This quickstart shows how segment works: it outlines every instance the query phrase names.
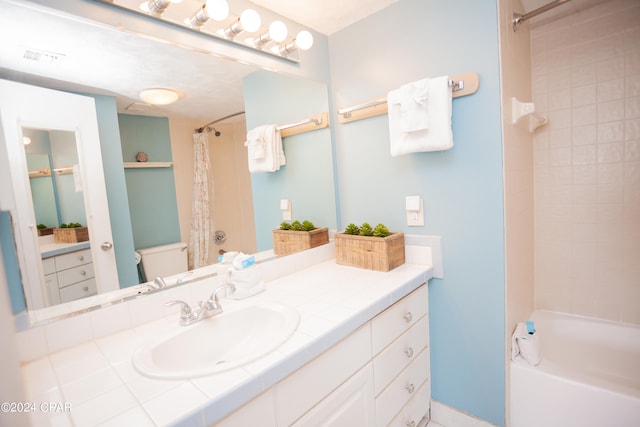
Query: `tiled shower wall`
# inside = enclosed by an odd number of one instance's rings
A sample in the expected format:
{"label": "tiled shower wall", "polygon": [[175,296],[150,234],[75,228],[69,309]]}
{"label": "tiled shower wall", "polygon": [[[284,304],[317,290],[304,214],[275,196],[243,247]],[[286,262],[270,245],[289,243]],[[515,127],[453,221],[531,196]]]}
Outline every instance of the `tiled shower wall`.
{"label": "tiled shower wall", "polygon": [[640,3],[636,0],[613,0],[533,29],[531,41],[533,98],[538,110],[549,118],[549,124],[537,130],[534,137],[534,201],[535,225],[534,250],[535,304],[537,309],[547,309],[640,324]]}

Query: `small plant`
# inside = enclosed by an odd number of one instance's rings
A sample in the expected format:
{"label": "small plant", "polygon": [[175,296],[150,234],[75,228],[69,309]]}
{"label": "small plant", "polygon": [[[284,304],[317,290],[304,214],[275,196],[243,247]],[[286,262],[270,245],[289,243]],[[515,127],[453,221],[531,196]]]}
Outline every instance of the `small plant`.
{"label": "small plant", "polygon": [[84,227],[79,223],[75,222],[71,222],[69,223],[62,223],[59,228],[75,228]]}
{"label": "small plant", "polygon": [[382,238],[386,237],[390,235],[390,233],[387,227],[382,224],[378,224],[373,231],[373,236]]}
{"label": "small plant", "polygon": [[280,223],[280,230],[303,231],[311,231],[316,228],[311,221],[305,220],[302,222],[295,220],[291,223],[285,222]]}
{"label": "small plant", "polygon": [[359,227],[352,223],[347,226],[344,231],[344,234],[349,235],[369,236],[378,237],[382,238],[387,237],[391,234],[387,227],[383,224],[379,224],[373,229],[369,223],[365,222]]}
{"label": "small plant", "polygon": [[370,224],[366,222],[364,223],[363,223],[360,229],[360,235],[363,236],[373,236],[373,230]]}
{"label": "small plant", "polygon": [[350,235],[359,235],[360,233],[360,228],[356,225],[352,223],[345,228],[345,229],[344,233]]}
{"label": "small plant", "polygon": [[42,224],[37,224],[37,229],[40,229],[38,230],[49,228],[46,225]]}
{"label": "small plant", "polygon": [[287,222],[282,222],[280,225],[280,230],[290,230],[292,225]]}

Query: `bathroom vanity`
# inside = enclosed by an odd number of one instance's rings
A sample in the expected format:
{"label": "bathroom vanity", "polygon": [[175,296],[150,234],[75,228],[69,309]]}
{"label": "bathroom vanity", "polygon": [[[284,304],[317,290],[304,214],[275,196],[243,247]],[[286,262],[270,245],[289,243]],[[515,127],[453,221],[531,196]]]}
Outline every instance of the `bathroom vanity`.
{"label": "bathroom vanity", "polygon": [[[222,426],[255,425],[267,426],[312,425],[327,421],[333,425],[416,426],[429,411],[430,397],[428,297],[427,284],[434,270],[422,252],[407,247],[407,263],[387,273],[337,265],[333,257],[334,247],[330,245],[260,264],[266,283],[266,292],[241,300],[220,299],[226,315],[260,304],[278,303],[294,308],[300,314],[298,326],[292,336],[279,347],[265,356],[236,368],[206,376],[176,379],[155,379],[144,376],[133,367],[132,358],[135,351],[156,337],[197,326],[179,326],[177,309],[164,307],[165,302],[180,298],[192,304],[209,296],[223,281],[222,277],[208,278],[151,295],[34,328],[17,335],[24,353],[27,339],[32,344],[39,336],[59,346],[23,365],[23,371],[30,401],[60,401],[71,405],[70,412],[53,414],[31,413],[35,424],[53,424],[52,416],[77,425],[98,424],[109,421],[113,425],[173,425]],[[70,329],[88,335],[84,341],[68,342]],[[117,331],[106,326],[109,321],[129,325]],[[202,322],[216,322],[215,316]]]}
{"label": "bathroom vanity", "polygon": [[97,292],[91,253],[88,242],[76,244],[61,244],[51,243],[41,245],[42,262],[48,306],[68,302],[96,294]]}

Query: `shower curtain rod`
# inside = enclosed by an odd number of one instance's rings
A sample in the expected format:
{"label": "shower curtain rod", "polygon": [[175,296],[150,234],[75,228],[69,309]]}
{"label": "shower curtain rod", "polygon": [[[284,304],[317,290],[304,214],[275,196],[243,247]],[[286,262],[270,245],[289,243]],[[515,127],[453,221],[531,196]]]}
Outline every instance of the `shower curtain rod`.
{"label": "shower curtain rod", "polygon": [[512,20],[513,32],[517,31],[518,25],[532,18],[550,10],[560,5],[571,0],[556,0],[525,14],[513,13]]}
{"label": "shower curtain rod", "polygon": [[243,114],[245,114],[245,110],[240,112],[234,113],[216,120],[210,122],[206,124],[199,128],[195,129],[196,134],[197,133],[202,133],[205,129],[209,130],[208,128],[209,126],[227,119]]}

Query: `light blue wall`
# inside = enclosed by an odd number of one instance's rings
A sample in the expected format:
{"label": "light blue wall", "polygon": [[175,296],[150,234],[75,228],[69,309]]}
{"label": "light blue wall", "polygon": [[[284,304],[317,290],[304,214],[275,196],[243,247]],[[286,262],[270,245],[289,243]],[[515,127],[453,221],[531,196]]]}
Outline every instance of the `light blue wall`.
{"label": "light blue wall", "polygon": [[18,267],[18,263],[11,216],[9,211],[0,211],[0,242],[1,254],[3,259],[4,269],[4,273],[6,277],[12,310],[13,314],[17,314],[26,310],[26,305],[24,292],[21,279],[20,271]]}
{"label": "light blue wall", "polygon": [[131,220],[129,214],[129,206],[123,166],[123,156],[121,148],[118,120],[115,98],[109,96],[91,95],[95,100],[102,156],[111,225],[120,286],[124,287],[139,284],[137,268],[135,261],[135,253],[133,241]]}
{"label": "light blue wall", "polygon": [[[475,95],[453,99],[454,148],[446,152],[420,153],[393,158],[389,154],[388,120],[386,115],[347,124],[335,124],[341,215],[341,223],[384,222],[390,229],[412,234],[443,235],[444,279],[430,281],[431,366],[433,399],[499,425],[504,425],[505,393],[503,194],[497,12],[495,0],[401,0],[388,8],[329,37],[332,89],[337,108],[381,96],[405,83],[422,78],[476,71],[480,79],[480,89]],[[405,196],[422,195],[425,208],[425,227],[406,226]]]}
{"label": "light blue wall", "polygon": [[[179,226],[173,167],[169,168],[154,168],[126,169],[125,173],[129,207],[135,248],[139,249],[177,242],[181,239]],[[145,152],[150,162],[172,162],[171,145],[169,130],[169,123],[167,117],[155,117],[118,114],[122,147],[122,159],[127,162],[135,162],[136,152]]]}
{"label": "light blue wall", "polygon": [[[257,238],[257,246],[260,251],[273,248],[272,231],[283,221],[279,205],[280,199],[291,199],[293,220],[310,220],[318,227],[336,228],[336,211],[333,172],[333,158],[330,129],[325,128],[283,138],[283,145],[287,163],[277,172],[258,172],[251,175],[252,190]],[[265,71],[258,71],[244,78],[244,93],[247,129],[252,129],[258,126],[268,124],[284,124],[294,122],[313,114],[329,111],[328,93],[326,84]]]}

